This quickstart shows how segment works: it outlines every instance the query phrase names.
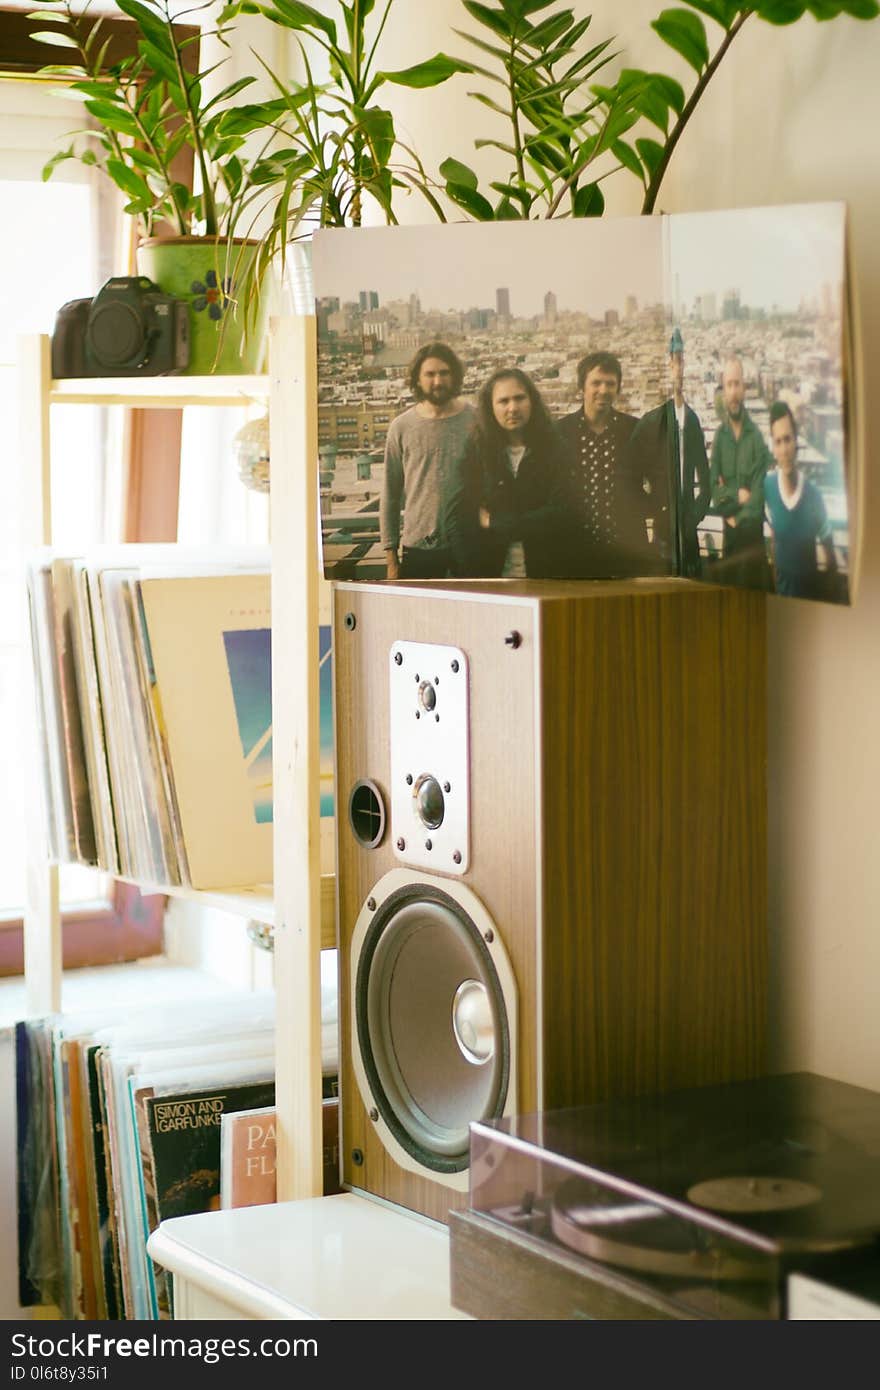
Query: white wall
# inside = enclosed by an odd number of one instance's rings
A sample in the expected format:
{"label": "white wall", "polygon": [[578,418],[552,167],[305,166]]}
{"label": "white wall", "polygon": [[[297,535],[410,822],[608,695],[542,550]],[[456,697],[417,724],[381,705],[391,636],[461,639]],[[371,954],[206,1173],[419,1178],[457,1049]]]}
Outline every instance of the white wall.
{"label": "white wall", "polygon": [[[851,610],[769,598],[769,759],[772,1066],[776,1069],[809,1069],[853,1083],[880,1088],[880,738],[875,724],[880,705],[880,492],[871,465],[880,440],[880,406],[873,363],[880,360],[880,171],[875,135],[880,126],[880,21],[862,23],[844,18],[820,25],[809,17],[782,30],[750,19],[731,47],[677,150],[659,201],[665,212],[842,198],[849,205],[853,285],[863,334],[858,397],[864,432],[865,494],[863,567],[857,601]],[[471,157],[474,134],[489,135],[492,117],[466,97],[468,81],[460,77],[430,93],[395,92],[392,102],[401,126],[432,168],[449,152],[478,167],[481,156]],[[459,0],[439,0],[418,8],[419,24],[413,29],[414,0],[397,0],[381,66],[405,66],[439,49],[463,56],[468,46],[451,33],[452,26],[474,30]],[[667,71],[692,87],[689,70],[648,28],[663,5],[634,0],[625,6],[597,0],[572,5],[577,14],[593,13],[592,41],[616,32],[628,43],[628,64]],[[606,185],[610,209],[617,214],[638,212],[638,189],[622,178]],[[415,204],[405,207],[401,220],[426,221]]]}
{"label": "white wall", "polygon": [[866,1086],[880,1087],[880,857],[877,852],[880,745],[876,723],[880,690],[880,566],[877,551],[880,505],[873,458],[880,438],[880,404],[875,393],[880,297],[880,180],[873,136],[880,117],[880,24],[841,20],[821,26],[808,19],[789,31],[752,23],[738,41],[672,171],[669,208],[734,206],[781,201],[845,199],[850,213],[853,295],[860,319],[862,344],[856,388],[864,440],[864,517],[862,578],[854,607],[847,612],[782,600],[769,600],[771,915],[775,953],[774,985],[775,1061],[782,1067],[803,1067]]}

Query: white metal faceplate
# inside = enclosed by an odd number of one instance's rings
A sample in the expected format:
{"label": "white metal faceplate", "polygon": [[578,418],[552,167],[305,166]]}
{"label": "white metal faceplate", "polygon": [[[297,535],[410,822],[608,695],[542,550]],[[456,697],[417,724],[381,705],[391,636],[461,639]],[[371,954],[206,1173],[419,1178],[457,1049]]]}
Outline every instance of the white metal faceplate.
{"label": "white metal faceplate", "polygon": [[464,874],[469,863],[469,679],[467,658],[459,648],[434,644],[398,641],[393,644],[389,655],[390,689],[391,833],[395,855],[402,863],[451,874]]}

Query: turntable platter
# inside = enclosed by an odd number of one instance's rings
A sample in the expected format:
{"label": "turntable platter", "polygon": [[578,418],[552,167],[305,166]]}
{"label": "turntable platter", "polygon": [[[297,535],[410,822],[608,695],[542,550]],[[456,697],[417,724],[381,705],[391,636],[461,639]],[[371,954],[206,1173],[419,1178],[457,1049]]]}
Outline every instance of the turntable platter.
{"label": "turntable platter", "polygon": [[688,1200],[705,1209],[724,1214],[746,1214],[795,1210],[811,1205],[821,1200],[823,1191],[816,1185],[793,1179],[774,1176],[743,1175],[711,1179],[694,1184],[687,1191]]}
{"label": "turntable platter", "polygon": [[752,1258],[747,1246],[738,1245],[735,1252],[724,1239],[708,1229],[679,1218],[648,1202],[616,1197],[610,1200],[608,1191],[578,1178],[560,1186],[551,1207],[551,1230],[562,1243],[583,1256],[627,1271],[693,1280],[698,1279],[749,1281],[766,1279],[766,1256],[757,1249]]}

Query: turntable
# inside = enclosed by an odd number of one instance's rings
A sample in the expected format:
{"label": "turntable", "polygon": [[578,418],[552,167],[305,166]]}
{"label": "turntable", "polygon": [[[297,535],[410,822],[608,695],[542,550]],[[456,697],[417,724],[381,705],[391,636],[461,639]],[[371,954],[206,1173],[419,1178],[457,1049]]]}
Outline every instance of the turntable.
{"label": "turntable", "polygon": [[880,1094],[809,1073],[791,1074],[472,1124],[469,1208],[450,1217],[452,1302],[465,1311],[488,1317],[656,1317],[773,1319],[786,1316],[786,1280],[794,1270],[825,1279],[840,1272],[877,1274],[880,1254]]}

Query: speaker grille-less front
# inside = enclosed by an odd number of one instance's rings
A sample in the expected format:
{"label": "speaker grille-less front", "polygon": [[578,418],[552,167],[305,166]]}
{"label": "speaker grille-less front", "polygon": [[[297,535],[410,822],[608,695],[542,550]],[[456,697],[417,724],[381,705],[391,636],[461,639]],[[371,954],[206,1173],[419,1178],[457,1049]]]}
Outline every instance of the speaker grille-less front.
{"label": "speaker grille-less front", "polygon": [[395,1141],[418,1165],[438,1173],[459,1173],[469,1166],[469,1122],[503,1113],[511,1078],[511,1027],[505,993],[484,935],[460,902],[437,886],[416,882],[401,888],[377,904],[363,940],[354,981],[357,1042],[368,1094],[363,1098],[369,1110],[375,1110]]}

